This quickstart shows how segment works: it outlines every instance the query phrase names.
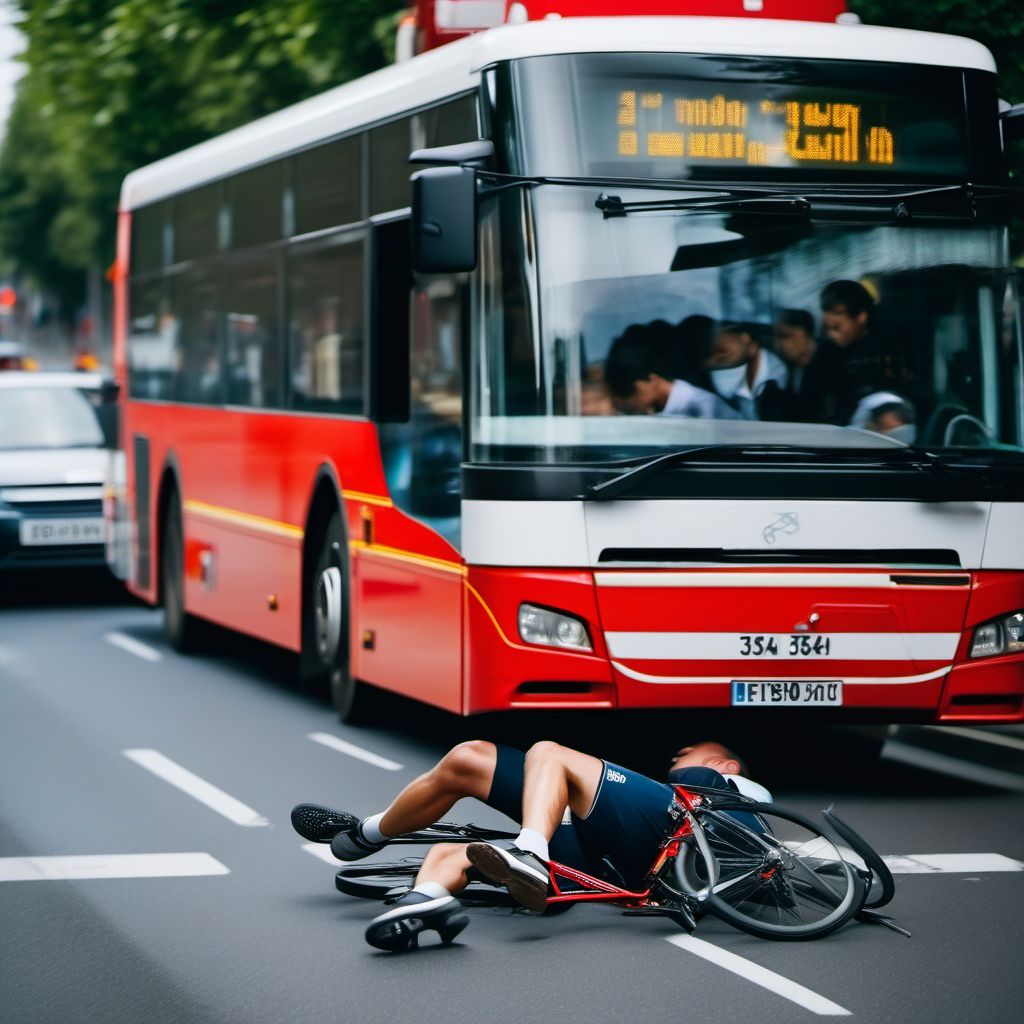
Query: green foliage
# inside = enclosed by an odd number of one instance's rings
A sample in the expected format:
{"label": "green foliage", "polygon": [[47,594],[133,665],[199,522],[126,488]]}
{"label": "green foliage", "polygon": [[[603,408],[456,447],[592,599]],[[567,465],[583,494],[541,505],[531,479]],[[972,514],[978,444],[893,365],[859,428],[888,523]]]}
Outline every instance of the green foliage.
{"label": "green foliage", "polygon": [[87,265],[107,265],[112,260],[119,186],[126,172],[372,70],[388,62],[396,13],[405,6],[404,0],[290,0],[256,3],[239,0],[20,0],[27,63],[0,155],[0,249],[71,305],[79,298],[76,282]]}
{"label": "green foliage", "polygon": [[993,53],[998,67],[1001,96],[1012,103],[1024,103],[1024,4],[1018,0],[894,0],[847,0],[848,8],[860,16],[864,23],[965,36],[979,41]]}

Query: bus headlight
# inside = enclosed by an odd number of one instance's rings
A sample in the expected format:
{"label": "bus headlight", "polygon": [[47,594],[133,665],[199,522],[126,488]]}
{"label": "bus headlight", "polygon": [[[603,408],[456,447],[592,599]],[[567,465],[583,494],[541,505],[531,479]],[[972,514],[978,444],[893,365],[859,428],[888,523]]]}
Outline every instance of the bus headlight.
{"label": "bus headlight", "polygon": [[982,657],[1008,653],[1017,653],[1024,652],[1024,611],[1018,611],[1006,616],[977,626],[974,631],[970,653],[970,657]]}
{"label": "bus headlight", "polygon": [[592,645],[584,622],[573,616],[529,604],[521,604],[518,614],[518,624],[520,637],[526,643],[592,652]]}

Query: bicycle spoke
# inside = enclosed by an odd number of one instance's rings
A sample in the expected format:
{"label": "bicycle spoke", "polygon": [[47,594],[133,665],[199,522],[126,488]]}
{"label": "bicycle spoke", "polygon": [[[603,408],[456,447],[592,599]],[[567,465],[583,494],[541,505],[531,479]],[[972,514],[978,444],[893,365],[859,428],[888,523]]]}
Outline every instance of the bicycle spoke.
{"label": "bicycle spoke", "polygon": [[[835,889],[823,878],[800,859],[796,857],[791,873],[798,874],[817,891],[825,891],[835,899],[835,905],[842,901],[843,895]],[[849,884],[847,877],[844,872],[843,879]]]}
{"label": "bicycle spoke", "polygon": [[729,879],[723,882],[719,882],[714,888],[715,894],[720,894],[731,888],[739,883],[751,878],[757,877],[760,870],[760,865],[757,865],[747,872]]}

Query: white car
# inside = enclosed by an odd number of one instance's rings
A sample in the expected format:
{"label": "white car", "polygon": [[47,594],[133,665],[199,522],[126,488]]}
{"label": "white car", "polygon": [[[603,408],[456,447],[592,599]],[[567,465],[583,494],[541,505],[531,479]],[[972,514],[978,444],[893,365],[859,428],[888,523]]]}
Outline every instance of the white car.
{"label": "white car", "polygon": [[116,387],[99,374],[22,372],[13,371],[0,374],[0,569],[43,567],[101,566],[105,564],[102,500]]}

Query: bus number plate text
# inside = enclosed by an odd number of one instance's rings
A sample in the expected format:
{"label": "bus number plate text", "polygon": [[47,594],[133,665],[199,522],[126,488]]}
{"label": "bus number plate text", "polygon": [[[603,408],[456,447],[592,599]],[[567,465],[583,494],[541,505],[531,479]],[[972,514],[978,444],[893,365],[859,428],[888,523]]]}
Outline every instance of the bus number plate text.
{"label": "bus number plate text", "polygon": [[831,654],[832,640],[829,636],[803,633],[790,635],[780,634],[761,634],[739,635],[738,653],[740,657],[753,657],[758,658],[773,657],[777,658],[826,657]]}
{"label": "bus number plate text", "polygon": [[732,706],[842,706],[842,682],[834,680],[768,680],[764,681],[732,681]]}

